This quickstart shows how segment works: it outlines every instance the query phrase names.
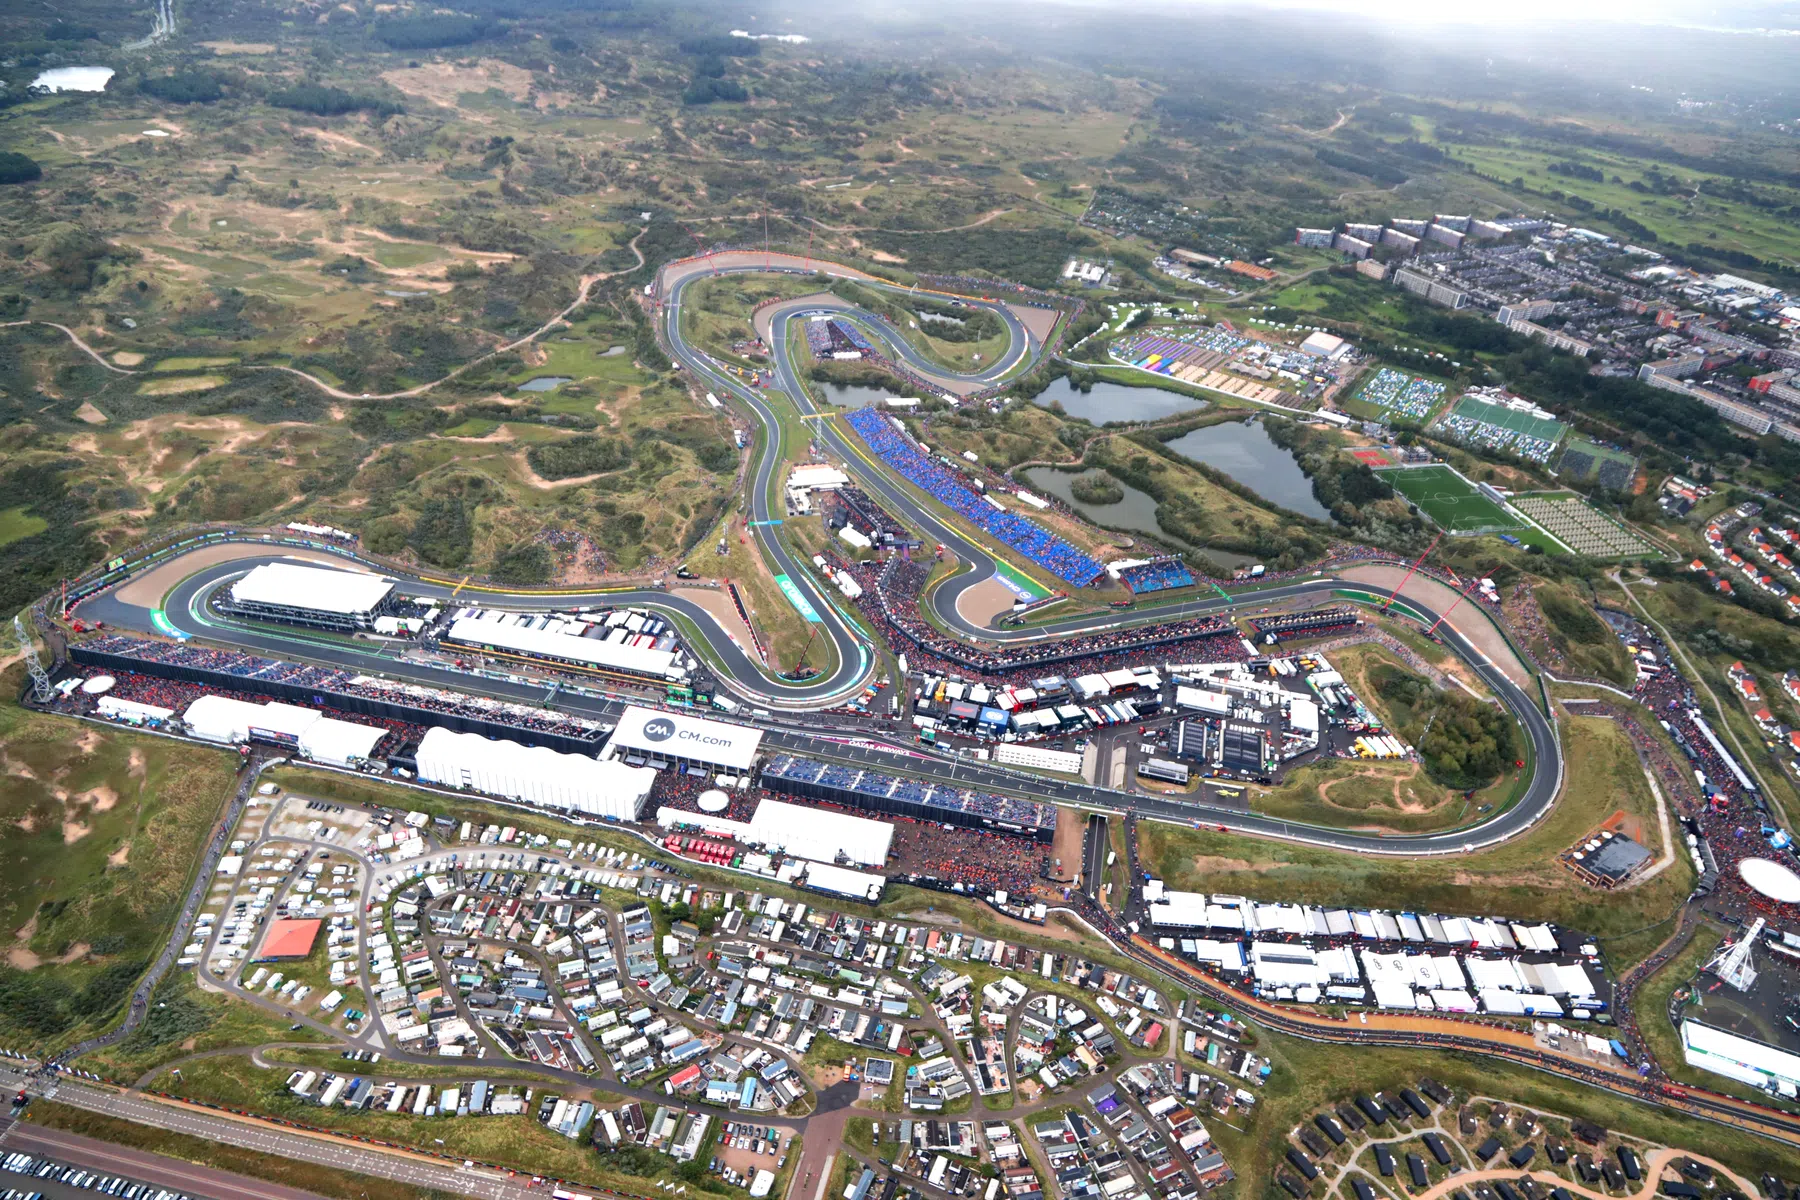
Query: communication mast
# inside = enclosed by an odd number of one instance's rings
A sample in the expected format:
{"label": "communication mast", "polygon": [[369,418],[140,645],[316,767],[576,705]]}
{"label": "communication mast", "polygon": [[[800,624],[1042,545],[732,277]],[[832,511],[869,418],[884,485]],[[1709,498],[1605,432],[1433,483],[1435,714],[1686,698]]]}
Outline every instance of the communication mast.
{"label": "communication mast", "polygon": [[1708,964],[1706,968],[1723,981],[1741,992],[1751,991],[1757,978],[1757,971],[1752,962],[1752,951],[1757,938],[1767,923],[1765,919],[1758,917],[1738,942],[1720,950]]}
{"label": "communication mast", "polygon": [[31,682],[33,698],[40,703],[48,703],[54,696],[49,677],[40,660],[33,642],[31,630],[21,613],[15,615],[13,622],[15,635],[19,643]]}

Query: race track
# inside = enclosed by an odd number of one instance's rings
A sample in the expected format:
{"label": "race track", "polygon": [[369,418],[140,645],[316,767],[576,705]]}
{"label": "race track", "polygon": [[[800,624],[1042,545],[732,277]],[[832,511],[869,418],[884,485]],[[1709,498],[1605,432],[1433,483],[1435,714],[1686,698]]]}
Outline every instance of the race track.
{"label": "race track", "polygon": [[[681,335],[682,294],[692,282],[721,273],[830,273],[901,293],[905,290],[850,269],[792,256],[737,252],[668,265],[659,276],[657,322],[664,342],[701,390],[730,397],[761,424],[746,510],[750,530],[771,572],[787,575],[814,611],[836,654],[830,674],[796,683],[771,677],[698,603],[658,590],[502,594],[429,577],[400,577],[408,592],[435,599],[477,600],[525,610],[631,604],[670,612],[705,640],[708,664],[730,691],[770,711],[755,722],[768,731],[765,745],[819,757],[1113,812],[1283,838],[1351,851],[1408,855],[1460,853],[1514,837],[1547,814],[1561,786],[1564,765],[1553,726],[1537,703],[1446,620],[1439,635],[1517,716],[1531,745],[1533,776],[1521,800],[1477,826],[1438,834],[1387,837],[1299,824],[1205,804],[1162,799],[1014,772],[928,751],[857,720],[817,713],[860,691],[875,674],[879,657],[828,587],[775,534],[783,514],[770,507],[784,455],[783,428],[767,397],[717,367]],[[956,599],[997,571],[994,554],[899,479],[866,457],[859,440],[817,407],[798,367],[785,352],[790,323],[818,310],[843,311],[843,301],[810,297],[773,306],[758,316],[770,330],[775,389],[793,400],[819,438],[870,494],[943,546],[966,567],[934,591],[930,601],[945,626],[969,638],[1002,644],[1023,644],[1108,629],[1225,612],[1236,602],[1215,594],[1159,608],[1148,618],[1098,612],[1037,628],[996,630],[975,625],[959,612]],[[233,561],[211,563],[179,582],[156,611],[125,602],[117,585],[81,605],[82,615],[122,628],[186,636],[277,657],[303,659],[523,702],[546,703],[552,690],[389,658],[381,648],[292,630],[223,621],[204,604],[209,593],[257,564],[283,557],[280,547],[270,546]],[[989,385],[1041,351],[1015,313],[998,300],[967,300],[997,313],[1013,335],[1008,352],[981,373],[960,376],[925,362],[899,336],[882,336],[886,351],[915,371],[964,394]],[[1261,589],[1240,602],[1261,606],[1285,600],[1330,600],[1343,584],[1328,575]],[[555,689],[555,707],[603,720],[617,717],[623,699]],[[1409,592],[1406,603],[1430,623],[1439,616]],[[859,312],[863,324],[880,331],[879,318]]]}

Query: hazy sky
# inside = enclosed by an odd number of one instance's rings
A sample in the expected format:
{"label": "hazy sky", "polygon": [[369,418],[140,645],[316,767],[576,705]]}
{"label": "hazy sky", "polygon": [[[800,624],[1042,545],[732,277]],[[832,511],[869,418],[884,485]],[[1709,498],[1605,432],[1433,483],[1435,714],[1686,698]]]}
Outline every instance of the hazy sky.
{"label": "hazy sky", "polygon": [[[1359,17],[1381,26],[1497,26],[1519,31],[1535,26],[1538,33],[1551,40],[1571,23],[1614,23],[1667,26],[1800,37],[1800,3],[1685,4],[1677,0],[1480,0],[1473,4],[1437,0],[1250,0],[1249,7],[1271,10],[1318,10]],[[1115,0],[1088,0],[1104,5]]]}

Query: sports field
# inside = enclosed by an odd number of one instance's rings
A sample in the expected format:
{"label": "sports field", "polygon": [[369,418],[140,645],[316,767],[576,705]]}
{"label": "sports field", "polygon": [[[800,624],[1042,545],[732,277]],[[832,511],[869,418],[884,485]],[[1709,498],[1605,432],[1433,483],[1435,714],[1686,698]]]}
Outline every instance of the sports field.
{"label": "sports field", "polygon": [[1381,472],[1381,477],[1443,529],[1452,533],[1473,533],[1524,528],[1524,524],[1481,494],[1473,484],[1448,465],[1434,464],[1426,466],[1399,468]]}

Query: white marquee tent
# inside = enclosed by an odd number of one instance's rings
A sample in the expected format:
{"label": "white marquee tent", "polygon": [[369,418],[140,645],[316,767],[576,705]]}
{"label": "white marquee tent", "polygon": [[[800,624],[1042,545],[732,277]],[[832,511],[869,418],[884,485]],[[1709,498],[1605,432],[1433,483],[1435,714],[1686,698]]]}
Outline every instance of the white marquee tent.
{"label": "white marquee tent", "polygon": [[634,821],[640,816],[656,775],[655,771],[539,747],[529,747],[507,740],[492,740],[473,734],[457,733],[440,727],[427,731],[416,756],[421,781],[474,790],[503,798],[590,816]]}

